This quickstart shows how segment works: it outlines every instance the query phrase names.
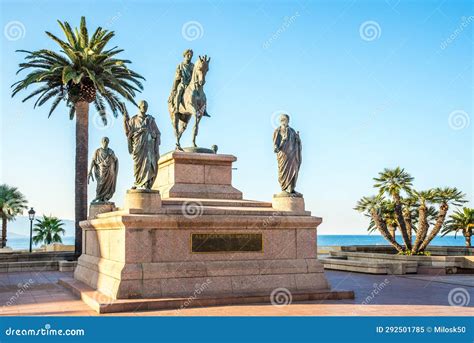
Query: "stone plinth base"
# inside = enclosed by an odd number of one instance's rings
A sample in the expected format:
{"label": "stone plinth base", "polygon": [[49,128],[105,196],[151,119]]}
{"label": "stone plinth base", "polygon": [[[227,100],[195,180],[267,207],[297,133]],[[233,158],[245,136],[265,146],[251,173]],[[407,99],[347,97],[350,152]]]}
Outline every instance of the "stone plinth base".
{"label": "stone plinth base", "polygon": [[[275,197],[273,203],[256,201],[242,200],[242,193],[232,186],[232,163],[237,159],[231,155],[178,152],[171,152],[160,158],[158,176],[154,186],[155,191],[128,190],[123,210],[100,214],[94,219],[80,222],[83,232],[83,250],[74,273],[74,283],[87,290],[79,292],[84,300],[90,289],[99,297],[103,297],[128,309],[138,303],[144,308],[174,306],[181,306],[186,299],[204,299],[203,304],[225,304],[267,301],[277,291],[288,292],[304,300],[317,299],[323,294],[332,294],[321,263],[317,258],[316,229],[322,220],[304,209],[303,197]],[[90,305],[101,310],[101,300],[90,301]]]}
{"label": "stone plinth base", "polygon": [[[65,286],[84,301],[89,306],[98,313],[132,312],[141,311],[176,309],[177,314],[179,314],[180,309],[213,306],[236,305],[269,303],[283,305],[276,298],[277,294],[248,295],[244,294],[232,296],[209,297],[197,295],[191,298],[161,298],[139,299],[114,299],[94,289],[82,282],[69,278],[59,279],[59,284]],[[339,291],[299,292],[295,292],[291,294],[291,302],[326,300],[333,300],[354,299],[354,292],[341,290]]]}
{"label": "stone plinth base", "polygon": [[94,219],[96,218],[98,214],[104,213],[111,212],[115,210],[115,203],[113,202],[99,202],[95,203],[91,203],[89,209],[89,213],[88,218],[89,220]]}
{"label": "stone plinth base", "polygon": [[130,211],[134,213],[153,214],[160,213],[161,209],[161,199],[160,192],[155,190],[132,189],[127,191],[125,199],[124,209]]}
{"label": "stone plinth base", "polygon": [[[268,294],[277,288],[285,288],[292,292],[317,292],[330,290],[321,264],[316,258],[316,229],[322,218],[312,217],[306,212],[281,212],[273,209],[271,203],[242,200],[222,200],[192,199],[200,208],[188,214],[185,209],[190,199],[163,199],[161,212],[157,214],[134,214],[129,211],[117,211],[99,215],[97,219],[81,222],[83,230],[83,251],[74,274],[75,279],[84,283],[113,299],[189,297],[198,289],[205,296],[235,296],[245,294],[250,296]],[[243,237],[244,242],[237,250],[227,251],[229,238],[237,236]],[[218,251],[207,251],[202,247],[215,248],[215,242],[210,245],[207,241],[217,238]],[[201,239],[200,244],[193,244],[196,237]]]}
{"label": "stone plinth base", "polygon": [[272,201],[272,206],[275,210],[288,212],[305,212],[305,206],[304,199],[301,195],[295,196],[290,195],[292,194],[288,194],[282,193],[284,194],[274,194]]}
{"label": "stone plinth base", "polygon": [[173,151],[162,156],[159,161],[159,166],[157,179],[153,188],[159,190],[163,198],[193,198],[216,199],[242,199],[242,192],[236,189],[232,185],[232,163],[236,161],[236,157],[232,155],[213,154],[205,153],[196,153]]}

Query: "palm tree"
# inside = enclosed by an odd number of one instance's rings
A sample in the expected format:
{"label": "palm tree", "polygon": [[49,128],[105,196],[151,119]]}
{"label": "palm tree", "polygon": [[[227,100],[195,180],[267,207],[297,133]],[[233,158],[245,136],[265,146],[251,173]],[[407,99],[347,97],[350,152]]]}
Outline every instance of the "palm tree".
{"label": "palm tree", "polygon": [[6,246],[7,236],[7,222],[14,220],[17,215],[23,213],[23,210],[27,208],[26,203],[27,203],[26,199],[22,193],[15,187],[11,187],[5,184],[0,184],[0,215],[2,222],[2,233],[0,245],[0,248],[4,248]]}
{"label": "palm tree", "polygon": [[[465,200],[465,194],[455,188],[436,188],[425,191],[417,191],[411,188],[413,178],[401,168],[387,169],[380,173],[378,178],[373,178],[377,183],[373,186],[380,189],[377,196],[365,197],[359,200],[355,209],[363,213],[371,219],[368,230],[370,231],[379,230],[384,238],[401,253],[414,254],[424,254],[425,250],[443,227],[450,205],[460,206]],[[396,242],[394,233],[396,228],[400,228],[405,245],[404,249]],[[412,229],[416,234],[415,241],[412,245]],[[393,200],[388,200],[384,198],[385,193],[391,196]],[[467,229],[465,234],[470,237],[471,229]],[[401,197],[401,191],[405,192],[409,196]],[[439,209],[432,205],[439,204]]]}
{"label": "palm tree", "polygon": [[436,188],[433,190],[434,194],[433,202],[439,204],[439,211],[433,228],[424,240],[420,247],[419,246],[419,251],[423,252],[440,231],[442,228],[446,218],[449,209],[449,205],[459,206],[466,202],[465,197],[467,196],[456,188],[444,187],[446,188]]}
{"label": "palm tree", "polygon": [[43,215],[43,219],[36,219],[37,223],[35,224],[34,231],[33,241],[36,245],[42,242],[47,245],[53,243],[62,243],[62,239],[60,235],[64,235],[66,231],[62,228],[64,224],[61,220],[56,217]]}
{"label": "palm tree", "polygon": [[87,177],[89,104],[93,102],[102,119],[106,124],[106,103],[115,117],[120,113],[125,114],[126,110],[123,98],[136,105],[134,99],[136,92],[140,92],[144,88],[139,80],[144,78],[127,67],[129,60],[120,59],[115,56],[124,50],[114,47],[106,50],[107,43],[114,37],[114,32],[98,27],[93,34],[89,36],[85,18],[82,16],[79,29],[73,30],[68,22],[58,22],[67,40],[62,40],[48,31],[46,35],[59,45],[60,52],[43,49],[35,51],[19,50],[26,53],[25,62],[20,64],[18,72],[25,70],[32,70],[25,78],[12,85],[13,89],[12,97],[32,84],[39,84],[38,88],[28,95],[23,101],[38,96],[34,106],[43,106],[49,99],[53,99],[48,118],[63,100],[69,108],[69,116],[71,120],[76,118],[75,188],[75,249],[77,254],[81,254],[82,242],[82,233],[78,223],[87,218]]}
{"label": "palm tree", "polygon": [[398,252],[402,253],[404,250],[402,246],[396,242],[395,237],[391,235],[387,227],[387,223],[383,217],[383,211],[381,207],[384,200],[380,194],[376,196],[366,197],[361,198],[356,205],[355,210],[363,213],[367,216],[371,217],[375,226],[381,234]]}
{"label": "palm tree", "polygon": [[454,232],[456,236],[460,230],[465,238],[465,243],[466,247],[471,247],[471,242],[472,230],[474,227],[474,208],[469,208],[465,207],[461,210],[456,210],[450,217],[442,231],[442,237],[449,233]]}
{"label": "palm tree", "polygon": [[376,183],[373,187],[379,188],[379,194],[387,194],[392,197],[392,199],[395,205],[394,209],[405,246],[410,250],[412,245],[408,232],[412,228],[407,227],[403,216],[401,192],[403,191],[410,194],[413,179],[404,169],[397,167],[394,169],[384,169],[384,171],[379,173],[379,177],[375,178]]}
{"label": "palm tree", "polygon": [[[380,217],[385,221],[388,230],[393,238],[395,239],[395,234],[398,227],[399,227],[395,212],[394,211],[394,204],[392,201],[383,199],[385,200],[380,201],[379,208]],[[370,221],[368,231],[372,232],[378,229],[373,219],[369,213]]]}

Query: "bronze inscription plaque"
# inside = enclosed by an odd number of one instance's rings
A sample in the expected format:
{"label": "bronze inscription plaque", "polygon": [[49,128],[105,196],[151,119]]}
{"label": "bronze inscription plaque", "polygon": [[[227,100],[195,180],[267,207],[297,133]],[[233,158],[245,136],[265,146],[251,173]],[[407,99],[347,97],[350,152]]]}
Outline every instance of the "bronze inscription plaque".
{"label": "bronze inscription plaque", "polygon": [[261,233],[218,233],[214,234],[194,233],[191,236],[191,252],[196,253],[242,252],[263,252],[263,241]]}

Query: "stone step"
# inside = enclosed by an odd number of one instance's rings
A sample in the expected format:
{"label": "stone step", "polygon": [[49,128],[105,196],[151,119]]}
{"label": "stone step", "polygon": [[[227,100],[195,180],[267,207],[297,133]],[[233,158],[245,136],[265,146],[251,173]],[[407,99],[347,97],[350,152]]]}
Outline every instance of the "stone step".
{"label": "stone step", "polygon": [[330,252],[331,257],[342,257],[348,259],[355,260],[378,261],[389,261],[412,262],[416,262],[418,266],[443,268],[448,267],[473,268],[474,263],[470,262],[470,256],[435,256],[413,255],[412,256],[393,254],[358,252],[334,251]]}
{"label": "stone step", "polygon": [[169,205],[162,208],[165,214],[176,215],[187,215],[191,216],[206,215],[250,215],[254,216],[279,217],[286,215],[286,214],[296,216],[306,216],[310,215],[310,211],[298,212],[291,212],[279,211],[272,208],[256,207],[235,207],[213,206],[201,206],[197,205],[181,206]]}
{"label": "stone step", "polygon": [[172,205],[177,205],[182,206],[185,204],[190,204],[194,203],[197,204],[201,204],[204,206],[212,206],[235,207],[257,207],[272,208],[272,202],[266,202],[250,200],[243,200],[221,199],[213,199],[191,198],[163,198],[162,201],[163,206]]}
{"label": "stone step", "polygon": [[[474,256],[474,248],[470,248],[459,246],[448,246],[430,245],[428,249],[432,256]],[[343,252],[352,252],[375,253],[395,254],[397,253],[394,247],[390,245],[351,245],[347,246],[340,246],[339,250]]]}
{"label": "stone step", "polygon": [[21,252],[15,251],[17,252],[5,253],[0,254],[0,263],[7,262],[12,262],[35,261],[55,261],[66,260],[70,261],[75,259],[75,252],[35,252],[31,253],[27,252]]}
{"label": "stone step", "polygon": [[68,261],[65,260],[61,261],[32,261],[10,262],[0,262],[0,273],[23,272],[56,271],[73,271],[76,265],[77,265],[77,261]]}
{"label": "stone step", "polygon": [[60,272],[65,272],[74,271],[74,270],[77,265],[77,261],[59,261],[58,266]]}
{"label": "stone step", "polygon": [[390,274],[401,275],[409,273],[417,273],[417,262],[390,262],[386,261],[382,262],[373,261],[347,260],[339,258],[327,258],[325,259],[321,259],[325,269],[349,271],[372,274]]}
{"label": "stone step", "polygon": [[59,268],[59,261],[24,261],[20,262],[0,262],[0,273],[20,272],[35,271],[57,271]]}
{"label": "stone step", "polygon": [[[274,300],[270,292],[263,292],[258,295],[250,294],[246,293],[242,294],[221,294],[214,296],[207,296],[200,293],[191,293],[194,297],[170,297],[138,299],[114,299],[108,295],[100,292],[80,281],[70,278],[62,278],[57,283],[70,290],[70,291],[98,313],[134,312],[143,311],[173,309],[179,310],[185,308],[216,306],[245,305],[264,303],[274,303]],[[291,301],[295,302],[305,302],[309,301],[354,299],[354,291],[340,290],[335,291],[327,290],[314,291],[308,290],[303,291],[291,291]]]}
{"label": "stone step", "polygon": [[251,215],[263,215],[270,216],[276,211],[271,208],[249,207],[235,207],[213,206],[204,206],[194,205],[182,206],[174,205],[170,205],[163,208],[164,212],[167,214],[180,215],[184,214],[193,215],[226,215],[230,214]]}

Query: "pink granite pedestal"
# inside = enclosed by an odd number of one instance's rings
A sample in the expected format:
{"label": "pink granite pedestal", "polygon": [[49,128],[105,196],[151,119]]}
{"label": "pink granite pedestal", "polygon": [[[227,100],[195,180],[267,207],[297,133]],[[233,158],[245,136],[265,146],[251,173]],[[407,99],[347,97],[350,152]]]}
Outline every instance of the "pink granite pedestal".
{"label": "pink granite pedestal", "polygon": [[[83,251],[74,274],[74,283],[69,285],[81,294],[80,289],[95,290],[98,304],[105,299],[122,303],[128,299],[148,299],[154,303],[174,299],[207,299],[204,304],[225,303],[225,299],[232,299],[232,304],[241,299],[243,303],[249,299],[271,299],[276,289],[282,289],[302,299],[326,295],[333,298],[354,297],[352,292],[331,292],[321,263],[317,260],[316,229],[322,220],[301,208],[293,211],[289,207],[282,210],[275,209],[270,202],[242,200],[240,191],[231,186],[232,162],[236,160],[235,156],[192,153],[174,153],[160,160],[160,173],[167,174],[160,177],[154,187],[161,192],[160,208],[153,213],[126,209],[98,215],[96,219],[80,222],[83,229]],[[225,251],[229,248],[228,239],[249,239],[248,243],[239,243],[239,250]],[[208,241],[217,242],[218,251],[205,251],[214,247]],[[197,182],[190,184],[188,194],[183,186],[192,179]],[[197,197],[199,186],[206,190],[201,197]],[[230,191],[231,197],[225,197],[226,191]],[[191,194],[197,196],[192,198],[183,196]],[[96,304],[91,306],[96,309],[101,307]],[[118,310],[120,306],[110,307]]]}

